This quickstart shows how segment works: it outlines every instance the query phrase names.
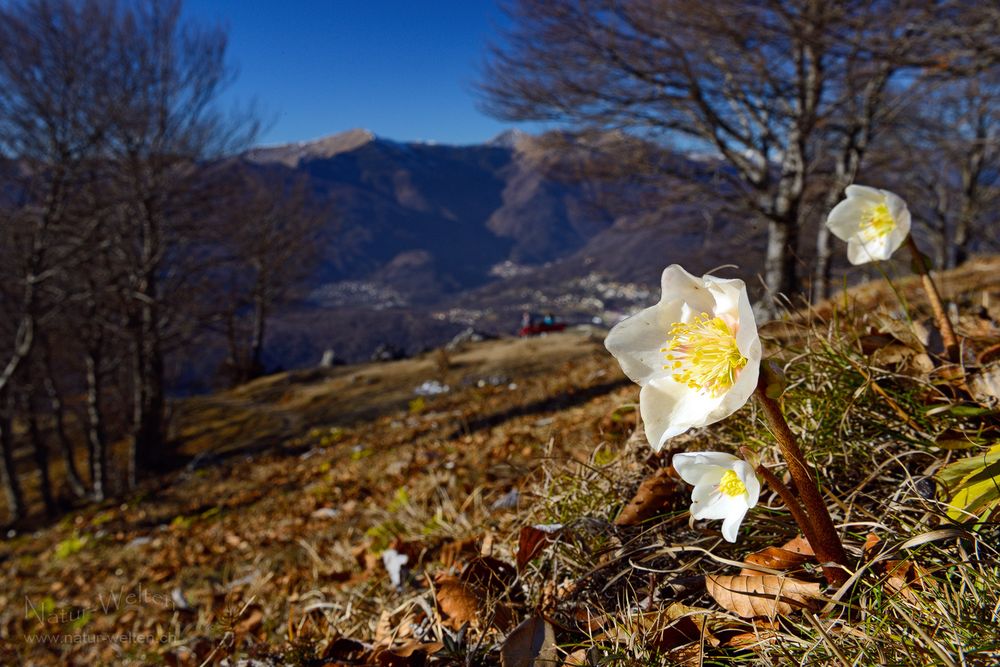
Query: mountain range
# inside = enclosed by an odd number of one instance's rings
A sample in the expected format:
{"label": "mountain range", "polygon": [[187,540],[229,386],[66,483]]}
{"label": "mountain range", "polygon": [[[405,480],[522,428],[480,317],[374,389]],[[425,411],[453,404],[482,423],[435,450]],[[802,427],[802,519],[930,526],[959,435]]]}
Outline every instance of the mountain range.
{"label": "mountain range", "polygon": [[729,274],[750,279],[763,261],[762,229],[718,218],[694,206],[675,205],[661,210],[644,210],[640,203],[644,186],[627,178],[566,177],[566,170],[553,170],[545,143],[525,133],[507,132],[484,144],[462,146],[399,142],[381,138],[365,130],[353,130],[314,141],[253,149],[242,158],[259,169],[306,179],[311,192],[325,203],[330,216],[322,237],[321,260],[309,278],[304,299],[279,315],[268,341],[270,366],[283,367],[315,364],[326,349],[348,362],[366,358],[381,344],[410,353],[442,344],[467,327],[496,334],[516,332],[521,312],[550,313],[568,322],[610,322],[654,298],[661,268],[677,261],[696,273],[738,260],[741,268]]}

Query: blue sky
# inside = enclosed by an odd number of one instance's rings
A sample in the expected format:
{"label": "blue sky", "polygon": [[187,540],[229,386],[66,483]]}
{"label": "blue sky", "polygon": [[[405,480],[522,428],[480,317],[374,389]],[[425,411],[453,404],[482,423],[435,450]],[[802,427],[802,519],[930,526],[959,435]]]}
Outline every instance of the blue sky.
{"label": "blue sky", "polygon": [[494,36],[504,19],[494,0],[268,0],[186,0],[185,11],[190,19],[222,24],[230,33],[229,61],[239,69],[238,79],[227,93],[225,102],[245,104],[255,100],[264,118],[271,121],[260,142],[266,144],[310,139],[362,126],[384,137],[400,140],[427,140],[445,143],[474,143],[483,141],[509,127],[477,111],[473,86],[485,54],[486,41]]}

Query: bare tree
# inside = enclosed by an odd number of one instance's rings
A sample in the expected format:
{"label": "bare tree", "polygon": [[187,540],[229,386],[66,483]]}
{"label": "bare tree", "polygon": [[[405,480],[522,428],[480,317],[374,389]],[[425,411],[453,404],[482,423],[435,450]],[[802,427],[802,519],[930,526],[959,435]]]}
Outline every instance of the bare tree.
{"label": "bare tree", "polygon": [[129,275],[130,313],[128,323],[133,353],[133,431],[127,470],[128,484],[134,485],[138,465],[161,454],[164,433],[165,395],[164,334],[171,315],[167,308],[163,281],[168,278],[168,267],[192,226],[205,175],[198,165],[250,144],[257,126],[251,117],[237,118],[223,116],[217,109],[217,99],[233,75],[224,59],[227,37],[221,29],[201,29],[182,21],[180,0],[158,0],[137,4],[120,13],[116,26],[116,70],[108,112],[113,121],[111,135],[118,187],[126,221],[120,244]]}
{"label": "bare tree", "polygon": [[[0,198],[0,313],[0,440],[3,444],[2,477],[15,519],[24,511],[14,454],[13,422],[24,422],[44,479],[52,437],[59,441],[71,485],[78,494],[83,487],[63,420],[63,392],[85,391],[91,489],[98,499],[107,495],[108,442],[120,436],[106,415],[133,412],[126,480],[134,484],[138,452],[154,456],[162,446],[166,392],[165,355],[181,346],[192,327],[191,305],[180,296],[201,268],[189,260],[190,249],[204,243],[206,202],[218,197],[212,176],[220,157],[248,145],[257,127],[252,115],[226,116],[217,110],[217,98],[233,74],[224,62],[226,35],[219,29],[203,29],[182,21],[180,1],[26,0],[0,5]],[[125,361],[132,371],[127,379],[121,372]],[[52,348],[73,352],[52,357]]]}
{"label": "bare tree", "polygon": [[229,361],[233,380],[243,382],[264,372],[264,351],[268,321],[276,309],[293,297],[296,289],[309,275],[319,258],[320,233],[327,219],[326,213],[311,197],[305,179],[290,179],[283,173],[245,165],[237,170],[232,190],[235,200],[218,225],[219,244],[227,255],[222,278],[229,287],[223,309],[224,326],[229,346]]}
{"label": "bare tree", "polygon": [[502,45],[493,48],[482,84],[486,110],[503,119],[565,123],[578,130],[599,133],[620,130],[680,149],[712,152],[724,162],[714,179],[703,179],[710,196],[730,198],[746,218],[762,219],[769,227],[764,277],[770,296],[799,292],[798,248],[800,231],[813,213],[812,198],[833,199],[859,169],[888,89],[904,69],[927,66],[941,51],[926,46],[931,27],[948,24],[948,38],[957,41],[990,34],[971,20],[972,4],[879,1],[823,2],[816,0],[729,0],[709,3],[686,0],[518,0],[507,6],[513,26]]}
{"label": "bare tree", "polygon": [[[821,165],[830,170],[823,186],[821,215],[832,209],[843,197],[846,189],[857,177],[869,149],[881,128],[888,124],[899,111],[900,100],[914,84],[896,85],[897,90],[892,90],[895,75],[904,68],[904,57],[916,38],[908,33],[896,41],[889,52],[876,56],[866,49],[871,42],[866,32],[872,30],[872,26],[858,26],[856,34],[844,56],[842,77],[836,90],[837,99],[825,125],[825,145],[821,155],[827,156],[827,165]],[[812,299],[817,302],[830,296],[832,256],[831,235],[826,225],[819,221],[817,228],[816,247],[812,279]]]}
{"label": "bare tree", "polygon": [[58,376],[53,360],[52,343],[48,336],[41,341],[41,367],[38,374],[42,381],[52,421],[52,428],[61,452],[67,486],[74,497],[81,498],[87,496],[87,490],[83,479],[78,471],[74,446],[66,427],[66,411],[63,396],[66,390],[60,387]]}
{"label": "bare tree", "polygon": [[[101,3],[60,1],[16,3],[0,7],[0,101],[0,154],[12,160],[13,194],[6,214],[2,216],[4,241],[14,268],[8,278],[15,287],[13,298],[4,300],[4,317],[17,325],[0,353],[0,403],[11,404],[5,398],[36,346],[39,324],[57,308],[64,295],[53,289],[54,280],[63,266],[81,260],[82,240],[91,238],[92,230],[71,217],[72,195],[86,177],[86,165],[98,155],[104,130],[96,105],[98,99],[96,82],[101,80],[109,36],[106,24],[100,22]],[[13,457],[5,457],[5,483],[17,485]],[[11,443],[11,416],[0,424],[5,447]],[[20,511],[16,503],[11,505],[15,518]],[[8,489],[9,498],[18,494]]]}
{"label": "bare tree", "polygon": [[896,159],[903,156],[910,176],[898,186],[916,202],[917,218],[933,240],[935,264],[940,268],[954,268],[967,260],[975,243],[981,248],[1000,242],[995,219],[995,208],[1000,198],[1000,69],[996,67],[958,80],[930,80],[901,128],[894,147]]}

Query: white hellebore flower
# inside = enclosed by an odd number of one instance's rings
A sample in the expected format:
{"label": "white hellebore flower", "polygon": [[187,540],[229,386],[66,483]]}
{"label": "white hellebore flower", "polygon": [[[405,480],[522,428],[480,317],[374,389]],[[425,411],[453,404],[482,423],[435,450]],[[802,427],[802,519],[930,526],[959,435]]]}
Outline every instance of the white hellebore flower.
{"label": "white hellebore flower", "polygon": [[756,505],[760,494],[760,484],[751,465],[742,459],[727,453],[701,452],[675,454],[671,463],[684,481],[694,486],[690,511],[693,519],[724,520],[721,533],[728,542],[735,542],[740,524],[748,510]]}
{"label": "white hellebore flower", "polygon": [[620,322],[609,333],[605,343],[629,378],[641,385],[640,412],[649,444],[658,452],[668,439],[693,428],[715,423],[742,407],[756,388],[762,351],[745,284],[739,279],[722,279],[709,275],[695,277],[678,265],[670,265],[662,274],[662,296],[658,303]]}
{"label": "white hellebore flower", "polygon": [[848,243],[848,257],[851,264],[858,265],[877,260],[887,260],[904,241],[909,233],[911,225],[911,215],[904,200],[892,192],[859,185],[850,185],[846,189],[847,198],[832,209],[825,224],[834,235]]}

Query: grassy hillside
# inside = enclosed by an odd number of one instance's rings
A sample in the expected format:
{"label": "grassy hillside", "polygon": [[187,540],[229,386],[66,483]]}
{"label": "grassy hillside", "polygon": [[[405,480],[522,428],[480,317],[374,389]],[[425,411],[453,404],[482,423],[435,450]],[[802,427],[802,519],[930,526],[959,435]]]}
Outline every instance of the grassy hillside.
{"label": "grassy hillside", "polygon": [[[1000,658],[998,529],[996,522],[963,521],[947,504],[956,495],[943,466],[989,453],[1000,439],[995,343],[1000,342],[1000,261],[980,261],[944,281],[944,291],[960,305],[959,329],[968,344],[965,369],[936,361],[933,336],[921,343],[922,305],[911,284],[900,284],[916,329],[908,324],[892,291],[874,285],[762,330],[765,345],[788,379],[782,405],[821,481],[857,573],[845,588],[826,587],[780,500],[765,492],[734,545],[722,541],[718,523],[689,521],[689,491],[668,468],[673,452],[751,446],[765,463],[777,463],[772,437],[752,404],[716,426],[673,439],[669,450],[654,455],[636,424],[637,387],[626,380],[594,331],[583,329],[537,339],[487,341],[403,361],[274,375],[223,394],[184,401],[174,409],[174,438],[191,465],[147,484],[138,496],[74,512],[57,524],[0,544],[0,630],[3,664],[383,664],[613,664],[995,664]],[[748,574],[776,585],[756,597],[735,593]],[[414,389],[430,381],[450,389],[420,397]]]}

